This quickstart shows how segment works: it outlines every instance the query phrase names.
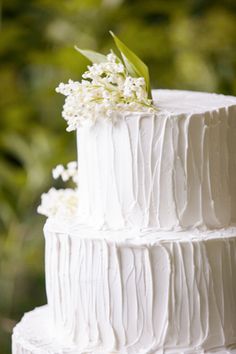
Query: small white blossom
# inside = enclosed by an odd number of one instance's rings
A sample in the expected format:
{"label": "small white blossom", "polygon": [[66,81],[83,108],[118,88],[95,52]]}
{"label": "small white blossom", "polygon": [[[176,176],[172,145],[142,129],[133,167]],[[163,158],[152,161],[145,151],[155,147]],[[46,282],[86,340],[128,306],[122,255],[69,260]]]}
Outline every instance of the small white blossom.
{"label": "small white blossom", "polygon": [[52,174],[54,179],[58,179],[61,175],[63,173],[64,169],[63,165],[59,164],[61,165],[57,165],[56,168],[55,167],[52,171]]}
{"label": "small white blossom", "polygon": [[112,52],[107,55],[107,60],[112,63],[116,63],[117,59],[117,56],[113,53]]}
{"label": "small white blossom", "polygon": [[47,193],[43,193],[41,197],[41,203],[37,209],[38,213],[50,217],[71,218],[76,215],[77,210],[78,206],[78,202],[77,191],[72,189],[62,189],[56,190],[55,188],[51,188]]}
{"label": "small white blossom", "polygon": [[66,168],[62,165],[61,164],[56,166],[52,171],[52,174],[54,179],[58,179],[60,176],[64,182],[68,181],[70,179],[74,180],[72,181],[76,183],[77,183],[77,177],[78,173],[77,168],[77,163],[76,161],[72,161],[67,164],[67,168]]}
{"label": "small white blossom", "polygon": [[72,171],[76,171],[77,169],[77,161],[72,161],[68,163],[67,166],[68,170]]}
{"label": "small white blossom", "polygon": [[61,175],[61,177],[63,181],[63,182],[67,182],[70,178],[70,176],[67,170],[64,170]]}

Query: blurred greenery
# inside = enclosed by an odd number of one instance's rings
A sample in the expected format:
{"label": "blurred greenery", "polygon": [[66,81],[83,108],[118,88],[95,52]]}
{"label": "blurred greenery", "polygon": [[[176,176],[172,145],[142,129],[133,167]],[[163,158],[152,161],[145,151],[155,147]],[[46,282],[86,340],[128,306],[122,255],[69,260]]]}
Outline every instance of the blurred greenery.
{"label": "blurred greenery", "polygon": [[43,228],[44,218],[35,213],[42,192],[48,190],[52,183],[50,171],[58,163],[65,163],[76,158],[75,136],[65,132],[66,123],[60,117],[63,100],[54,90],[59,82],[66,81],[70,78],[79,79],[88,62],[73,49],[75,43],[81,48],[89,48],[106,53],[114,45],[107,31],[112,30],[149,65],[152,85],[157,88],[170,88],[220,92],[236,96],[236,2],[232,0],[175,0],[53,0],[5,0],[0,7],[1,18],[0,29],[0,222],[0,354],[10,354],[10,337],[13,325],[19,320],[23,313],[46,302],[44,280],[44,258]]}

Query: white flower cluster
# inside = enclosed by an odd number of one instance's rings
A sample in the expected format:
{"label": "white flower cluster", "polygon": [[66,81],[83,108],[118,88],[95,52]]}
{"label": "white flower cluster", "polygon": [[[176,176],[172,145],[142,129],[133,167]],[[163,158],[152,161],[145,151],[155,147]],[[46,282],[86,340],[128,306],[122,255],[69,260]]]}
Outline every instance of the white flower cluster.
{"label": "white flower cluster", "polygon": [[55,188],[51,188],[47,193],[43,193],[41,197],[41,204],[37,207],[37,212],[48,217],[73,218],[76,214],[78,203],[77,191],[73,189],[62,189],[56,190]]}
{"label": "white flower cluster", "polygon": [[120,60],[115,54],[111,53],[106,56],[107,60],[101,63],[88,66],[88,70],[83,74],[83,78],[81,82],[76,82],[69,80],[68,84],[61,83],[56,89],[56,91],[66,96],[65,102],[63,109],[62,116],[68,123],[67,131],[75,130],[78,126],[86,124],[92,125],[99,118],[112,120],[116,118],[113,112],[153,110],[152,101],[148,97],[148,95],[145,81],[143,77],[136,78],[129,76],[125,67]]}
{"label": "white flower cluster", "polygon": [[52,174],[54,179],[58,179],[60,176],[64,182],[68,181],[70,178],[74,181],[73,182],[77,183],[77,179],[78,175],[77,170],[77,163],[76,161],[72,161],[68,163],[66,168],[62,165],[60,164],[55,167],[52,171]]}

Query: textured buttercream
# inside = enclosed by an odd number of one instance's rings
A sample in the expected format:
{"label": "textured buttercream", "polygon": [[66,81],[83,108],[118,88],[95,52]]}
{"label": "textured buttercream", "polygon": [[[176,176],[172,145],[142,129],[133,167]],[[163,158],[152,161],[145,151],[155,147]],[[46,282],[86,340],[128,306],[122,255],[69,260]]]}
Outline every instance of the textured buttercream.
{"label": "textured buttercream", "polygon": [[[52,332],[52,322],[50,316],[49,310],[47,306],[43,306],[25,314],[21,321],[14,329],[12,340],[12,353],[15,354],[115,354],[118,352],[108,352],[97,348],[91,351],[81,351],[74,346],[69,346],[58,342]],[[236,349],[230,348],[218,348],[212,351],[206,351],[198,349],[193,353],[189,350],[188,354],[236,354]],[[167,350],[166,353],[171,354],[184,354],[187,352],[185,351]],[[137,354],[151,354],[142,351]],[[163,354],[163,352],[159,353]]]}
{"label": "textured buttercream", "polygon": [[220,95],[181,91],[158,90],[152,92],[158,111],[154,114],[123,112],[115,124],[99,119],[93,127],[80,127],[77,131],[79,175],[79,199],[78,217],[49,218],[44,229],[46,244],[46,282],[48,305],[26,314],[13,331],[13,354],[204,354],[208,353],[236,354],[236,325],[236,227],[229,227],[236,217],[236,98]]}
{"label": "textured buttercream", "polygon": [[92,127],[79,128],[77,132],[79,187],[79,211],[78,220],[83,223],[100,228],[120,229],[125,228],[150,228],[167,230],[193,228],[207,228],[211,229],[226,227],[235,216],[236,196],[234,190],[236,177],[235,156],[236,140],[231,135],[235,133],[235,129],[228,129],[235,123],[233,119],[236,115],[236,99],[228,96],[181,91],[158,90],[153,92],[156,105],[158,109],[156,114],[134,113],[125,113],[120,115],[120,119],[115,124],[105,121],[99,121]]}
{"label": "textured buttercream", "polygon": [[112,236],[111,231],[98,238],[88,237],[90,230],[83,228],[71,233],[56,231],[49,222],[45,228],[46,246],[46,276],[48,303],[55,327],[55,332],[64,344],[76,345],[79,352],[95,351],[102,348],[104,353],[117,352],[121,354],[153,354],[171,351],[175,353],[191,353],[211,350],[236,343],[236,288],[234,277],[236,270],[236,228],[231,229],[208,233],[200,233],[199,237],[181,232],[176,233],[176,239],[169,239],[168,232],[154,233],[149,237],[134,237],[121,241],[119,237],[123,232],[115,232],[116,236]]}

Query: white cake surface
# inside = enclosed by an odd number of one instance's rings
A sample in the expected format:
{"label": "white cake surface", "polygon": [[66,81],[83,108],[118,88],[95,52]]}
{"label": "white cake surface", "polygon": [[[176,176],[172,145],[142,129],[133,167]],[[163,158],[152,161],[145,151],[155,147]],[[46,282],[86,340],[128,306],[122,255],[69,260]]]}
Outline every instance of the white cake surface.
{"label": "white cake surface", "polygon": [[93,127],[79,127],[77,133],[78,157],[78,213],[72,218],[49,218],[44,228],[46,285],[48,305],[26,314],[13,331],[13,354],[204,354],[209,353],[236,354],[236,112],[236,97],[196,92],[168,90],[154,90],[153,95],[157,113],[132,112],[122,113],[119,120],[115,122],[98,120]]}
{"label": "white cake surface", "polygon": [[207,351],[236,344],[236,288],[234,276],[236,272],[236,227],[214,232],[190,232],[157,232],[124,238],[123,231],[101,231],[83,227],[70,231],[55,224],[54,220],[49,220],[45,228],[46,250],[46,283],[48,302],[56,333],[63,343],[76,344],[79,352],[87,352],[101,348],[105,353],[136,354],[157,354],[165,352],[184,353],[194,353],[201,349]]}
{"label": "white cake surface", "polygon": [[[105,352],[98,349],[90,351],[82,352],[75,348],[60,344],[53,334],[51,333],[52,327],[51,329],[52,324],[50,318],[48,306],[45,306],[34,309],[33,311],[26,313],[19,324],[14,329],[12,341],[13,354],[117,354],[114,352]],[[236,349],[230,348],[219,348],[213,351],[205,352],[198,350],[194,353],[199,354],[206,354],[210,353],[223,354],[236,354]],[[170,354],[176,354],[176,351],[169,351]],[[141,352],[137,354],[145,354]]]}
{"label": "white cake surface", "polygon": [[210,229],[227,227],[235,220],[236,210],[236,98],[221,95],[184,91],[158,90],[153,92],[155,102],[158,109],[156,113],[123,113],[117,122],[98,121],[93,127],[82,127],[77,130],[78,162],[79,202],[78,222],[101,229],[148,228],[168,230],[191,229],[189,228]]}
{"label": "white cake surface", "polygon": [[61,219],[52,217],[47,219],[44,228],[44,233],[53,232],[59,234],[67,234],[73,237],[85,240],[105,240],[107,243],[114,242],[118,244],[141,245],[152,245],[160,242],[171,241],[183,242],[184,241],[198,241],[202,240],[204,241],[212,239],[222,239],[236,236],[236,224],[232,224],[230,227],[212,230],[204,230],[194,229],[188,230],[170,231],[147,229],[141,230],[137,229],[117,230],[109,230],[111,229],[100,230],[80,224],[77,220],[71,219]]}
{"label": "white cake surface", "polygon": [[217,110],[224,108],[228,108],[236,105],[236,97],[232,96],[226,96],[222,94],[218,94],[205,92],[190,91],[178,90],[159,89],[157,90],[153,90],[153,98],[156,105],[160,110],[165,111],[173,115],[178,114],[185,114],[204,113],[209,112]]}

